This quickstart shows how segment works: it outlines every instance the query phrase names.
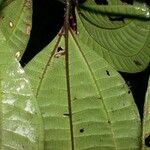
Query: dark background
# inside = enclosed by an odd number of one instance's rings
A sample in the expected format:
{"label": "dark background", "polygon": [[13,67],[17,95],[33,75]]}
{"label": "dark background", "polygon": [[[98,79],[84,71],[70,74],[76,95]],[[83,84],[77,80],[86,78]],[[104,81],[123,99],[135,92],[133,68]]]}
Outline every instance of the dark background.
{"label": "dark background", "polygon": [[[53,39],[58,32],[63,23],[64,12],[64,8],[62,4],[56,0],[33,0],[33,27],[31,32],[31,36],[25,53],[21,61],[21,63],[23,66],[29,62],[35,55]],[[143,72],[134,74],[122,73],[121,74],[126,81],[130,88],[133,94],[134,98],[139,110],[142,119],[143,115],[143,106],[144,102],[145,94],[147,87],[148,79],[150,71],[150,67],[146,67],[148,68]]]}

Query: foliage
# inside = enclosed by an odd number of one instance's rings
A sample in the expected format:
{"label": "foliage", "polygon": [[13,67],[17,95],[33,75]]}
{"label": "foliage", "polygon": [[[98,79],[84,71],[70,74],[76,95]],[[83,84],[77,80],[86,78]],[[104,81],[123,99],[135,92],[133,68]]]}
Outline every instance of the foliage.
{"label": "foliage", "polygon": [[[84,26],[82,30],[87,34],[85,36],[91,37],[90,41],[92,41],[94,46],[99,48],[98,50],[94,50],[101,56],[105,58],[110,64],[114,66],[117,70],[125,72],[138,72],[146,68],[149,62],[150,58],[150,50],[149,52],[150,46],[150,39],[149,13],[149,9],[145,4],[143,7],[143,3],[135,2],[135,4],[127,7],[126,5],[114,5],[115,1],[112,0],[112,4],[109,6],[95,5],[93,1],[88,1],[88,0],[80,6],[79,11],[82,25],[78,27]],[[111,21],[109,14],[111,13],[115,14],[118,13],[122,15],[122,21]]]}
{"label": "foliage", "polygon": [[146,2],[134,1],[133,5],[129,4],[125,4],[125,1],[115,0],[104,1],[84,0],[75,1],[67,0],[59,0],[65,7],[64,24],[54,39],[22,69],[19,62],[25,50],[30,35],[32,14],[32,4],[31,0],[4,0],[0,2],[1,6],[0,39],[0,77],[1,84],[0,88],[1,92],[0,114],[0,149],[9,150],[13,149],[20,150],[82,150],[117,150],[121,149],[128,150],[150,149],[150,132],[149,119],[150,121],[149,106],[150,101],[149,94],[149,84],[145,100],[144,113],[144,118],[141,122],[138,110],[133,98],[131,90],[118,72],[119,71],[133,73],[142,71],[148,66],[150,58],[150,15],[149,6]]}

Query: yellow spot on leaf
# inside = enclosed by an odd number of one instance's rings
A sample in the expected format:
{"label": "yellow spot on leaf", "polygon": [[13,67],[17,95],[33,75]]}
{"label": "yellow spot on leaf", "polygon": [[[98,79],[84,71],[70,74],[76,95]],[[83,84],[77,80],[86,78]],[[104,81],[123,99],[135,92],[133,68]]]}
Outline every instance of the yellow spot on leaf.
{"label": "yellow spot on leaf", "polygon": [[13,22],[10,21],[9,24],[9,25],[12,29],[13,26]]}
{"label": "yellow spot on leaf", "polygon": [[16,58],[19,58],[21,55],[22,54],[18,51],[15,55]]}

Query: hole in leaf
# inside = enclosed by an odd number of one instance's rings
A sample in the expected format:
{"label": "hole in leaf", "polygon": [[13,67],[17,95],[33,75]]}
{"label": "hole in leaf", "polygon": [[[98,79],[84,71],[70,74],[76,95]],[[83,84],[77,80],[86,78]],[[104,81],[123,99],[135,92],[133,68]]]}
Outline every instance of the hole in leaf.
{"label": "hole in leaf", "polygon": [[57,52],[63,51],[64,50],[60,47],[58,47],[57,50]]}
{"label": "hole in leaf", "polygon": [[80,128],[80,133],[83,133],[84,131],[83,127],[81,130]]}
{"label": "hole in leaf", "polygon": [[121,2],[125,3],[123,4],[128,4],[133,5],[133,0],[121,0]]}
{"label": "hole in leaf", "polygon": [[110,76],[110,74],[108,70],[106,70],[107,75]]}
{"label": "hole in leaf", "polygon": [[146,137],[145,140],[145,145],[148,147],[150,147],[150,135]]}
{"label": "hole in leaf", "polygon": [[98,5],[108,5],[108,1],[106,0],[95,0],[95,3]]}
{"label": "hole in leaf", "polygon": [[64,55],[65,55],[65,51],[62,47],[58,47],[57,50],[54,55],[54,58],[59,58]]}
{"label": "hole in leaf", "polygon": [[137,66],[141,66],[142,65],[138,60],[134,60],[134,62]]}
{"label": "hole in leaf", "polygon": [[122,16],[108,16],[109,20],[112,21],[122,21],[124,24],[124,17]]}
{"label": "hole in leaf", "polygon": [[[120,16],[108,16],[109,20],[112,21],[122,21],[124,24],[124,17]],[[95,3],[98,5],[108,5],[108,1],[106,0],[95,0]]]}
{"label": "hole in leaf", "polygon": [[132,92],[129,90],[128,93],[129,94]]}

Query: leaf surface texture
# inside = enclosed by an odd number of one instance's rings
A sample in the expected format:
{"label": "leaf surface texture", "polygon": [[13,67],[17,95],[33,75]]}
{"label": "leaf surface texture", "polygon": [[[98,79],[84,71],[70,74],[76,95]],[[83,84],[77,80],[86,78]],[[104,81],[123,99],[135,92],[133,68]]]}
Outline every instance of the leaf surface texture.
{"label": "leaf surface texture", "polygon": [[[43,148],[43,135],[42,120],[40,112],[38,107],[37,102],[32,92],[29,81],[24,72],[24,71],[20,65],[16,58],[14,58],[11,52],[11,48],[7,45],[7,43],[4,38],[1,37],[0,52],[0,106],[0,149],[3,150],[42,150]],[[4,41],[6,42],[2,42],[2,40]]]}
{"label": "leaf surface texture", "polygon": [[[75,34],[71,29],[69,32],[69,76],[66,76],[65,54],[64,49],[65,47],[63,34],[60,32],[50,45],[49,45],[41,52],[26,66],[25,71],[29,75],[33,88],[33,90],[37,99],[43,119],[45,132],[44,137],[45,142],[44,147],[45,150],[71,150],[97,150],[101,149],[106,150],[116,150],[120,149],[133,150],[138,150],[140,145],[140,137],[141,133],[139,116],[131,93],[126,84],[117,72],[102,58],[91,48],[87,47],[88,43],[83,43],[80,36]],[[70,82],[69,89],[67,89],[66,81],[68,78]],[[68,97],[68,92],[70,92],[70,97]]]}
{"label": "leaf surface texture", "polygon": [[90,0],[86,0],[85,2],[79,4],[78,11],[79,17],[78,22],[78,31],[83,33],[84,39],[82,36],[82,41],[86,43],[86,39],[88,38],[90,42],[88,42],[88,46],[92,45],[94,47],[93,50],[108,61],[112,65],[119,71],[128,72],[139,72],[143,70],[148,66],[150,59],[150,50],[149,52],[150,46],[150,12],[149,6],[144,3],[139,2],[135,1],[133,5],[128,5],[123,3],[119,1],[110,0],[107,5],[97,5],[94,1]]}
{"label": "leaf surface texture", "polygon": [[2,4],[2,8],[0,14],[1,21],[0,22],[0,28],[2,32],[6,39],[8,45],[10,46],[11,50],[18,60],[20,60],[21,56],[22,56],[27,45],[28,40],[30,36],[31,27],[32,15],[32,0],[4,0]]}

